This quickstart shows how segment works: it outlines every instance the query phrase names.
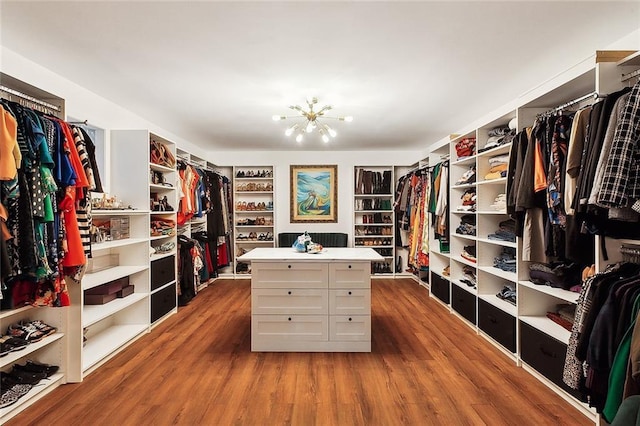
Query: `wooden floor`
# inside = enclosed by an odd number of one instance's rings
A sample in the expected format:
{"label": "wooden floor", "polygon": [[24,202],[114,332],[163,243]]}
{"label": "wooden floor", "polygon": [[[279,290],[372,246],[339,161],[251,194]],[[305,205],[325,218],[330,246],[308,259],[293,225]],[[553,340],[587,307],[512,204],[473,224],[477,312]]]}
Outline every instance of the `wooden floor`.
{"label": "wooden floor", "polygon": [[175,424],[198,425],[523,425],[567,425],[592,424],[577,411],[452,315],[441,305],[427,297],[427,292],[413,280],[372,280],[372,353],[250,353],[250,280],[221,280],[198,295],[194,301],[86,378],[83,383],[64,385],[14,418],[8,425],[154,425]]}

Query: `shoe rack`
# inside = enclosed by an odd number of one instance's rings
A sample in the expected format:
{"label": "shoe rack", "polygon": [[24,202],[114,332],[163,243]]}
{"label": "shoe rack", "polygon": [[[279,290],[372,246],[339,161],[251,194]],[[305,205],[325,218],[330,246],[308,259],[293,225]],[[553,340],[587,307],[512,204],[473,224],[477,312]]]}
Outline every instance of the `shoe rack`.
{"label": "shoe rack", "polygon": [[[275,229],[274,188],[274,166],[243,166],[233,168],[234,184],[234,231],[233,235],[234,241],[234,259],[257,247],[275,247],[276,235]],[[248,277],[251,272],[249,263],[234,261],[235,276]]]}
{"label": "shoe rack", "polygon": [[372,276],[393,276],[395,268],[395,246],[394,242],[395,234],[393,215],[394,166],[354,166],[354,247],[365,247],[372,248],[385,258],[380,262],[372,262]]}
{"label": "shoe rack", "polygon": [[[176,144],[151,133],[149,139],[150,152],[149,161],[149,195],[151,212],[150,217],[150,245],[156,252],[150,255],[150,322],[153,326],[171,314],[177,313],[177,209],[178,203],[177,186],[177,149]],[[160,248],[170,247],[168,251]]]}

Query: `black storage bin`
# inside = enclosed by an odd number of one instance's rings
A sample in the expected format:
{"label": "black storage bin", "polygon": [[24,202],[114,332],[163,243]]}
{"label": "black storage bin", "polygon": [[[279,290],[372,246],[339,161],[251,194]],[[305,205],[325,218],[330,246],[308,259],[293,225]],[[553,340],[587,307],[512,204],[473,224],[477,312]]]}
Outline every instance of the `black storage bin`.
{"label": "black storage bin", "polygon": [[152,291],[161,287],[171,282],[176,280],[175,257],[176,256],[173,255],[157,260],[151,262],[151,289]]}
{"label": "black storage bin", "polygon": [[177,306],[176,295],[176,289],[175,285],[171,285],[151,295],[151,323],[153,323],[165,315]]}
{"label": "black storage bin", "polygon": [[526,363],[555,384],[575,397],[580,399],[580,394],[564,384],[562,378],[567,348],[566,344],[563,343],[524,322],[520,321],[520,348],[522,361]]}
{"label": "black storage bin", "polygon": [[476,296],[473,294],[463,289],[456,285],[452,285],[452,296],[451,305],[453,309],[463,317],[475,325],[476,323]]}
{"label": "black storage bin", "polygon": [[478,324],[479,328],[512,353],[516,353],[516,321],[515,317],[501,310],[483,299],[479,299],[478,304]]}
{"label": "black storage bin", "polygon": [[450,281],[431,271],[431,281],[430,285],[431,293],[440,300],[448,305],[450,302]]}

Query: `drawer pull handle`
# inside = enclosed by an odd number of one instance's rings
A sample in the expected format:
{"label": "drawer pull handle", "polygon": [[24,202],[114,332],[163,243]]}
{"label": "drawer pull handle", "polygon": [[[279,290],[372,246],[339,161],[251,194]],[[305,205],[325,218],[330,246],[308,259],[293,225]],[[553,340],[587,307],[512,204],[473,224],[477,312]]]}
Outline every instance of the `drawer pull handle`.
{"label": "drawer pull handle", "polygon": [[290,291],[288,291],[288,295],[291,295],[293,293]]}
{"label": "drawer pull handle", "polygon": [[546,350],[541,344],[539,348],[542,353],[548,357],[555,358],[557,358],[556,354],[554,352]]}
{"label": "drawer pull handle", "polygon": [[293,319],[290,317],[289,316],[288,321],[291,321]]}
{"label": "drawer pull handle", "polygon": [[348,318],[348,321],[352,321],[352,318]]}
{"label": "drawer pull handle", "polygon": [[350,291],[349,290],[348,295],[352,295],[352,292]]}
{"label": "drawer pull handle", "polygon": [[351,269],[352,267],[352,265],[348,265],[348,268]]}
{"label": "drawer pull handle", "polygon": [[290,270],[292,266],[290,265],[288,265],[288,267]]}

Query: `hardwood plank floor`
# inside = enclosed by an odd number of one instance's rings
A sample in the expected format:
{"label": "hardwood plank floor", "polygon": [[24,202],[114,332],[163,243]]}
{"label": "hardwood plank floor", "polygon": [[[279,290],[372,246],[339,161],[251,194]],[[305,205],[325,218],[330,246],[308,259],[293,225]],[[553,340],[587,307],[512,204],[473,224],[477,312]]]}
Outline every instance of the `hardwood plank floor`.
{"label": "hardwood plank floor", "polygon": [[83,383],[62,386],[11,420],[8,425],[160,425],[171,424],[226,425],[584,425],[593,423],[505,356],[427,295],[426,291],[411,280],[375,279],[372,284],[372,353],[250,353],[250,280],[221,280],[205,290],[191,303],[86,378]]}

